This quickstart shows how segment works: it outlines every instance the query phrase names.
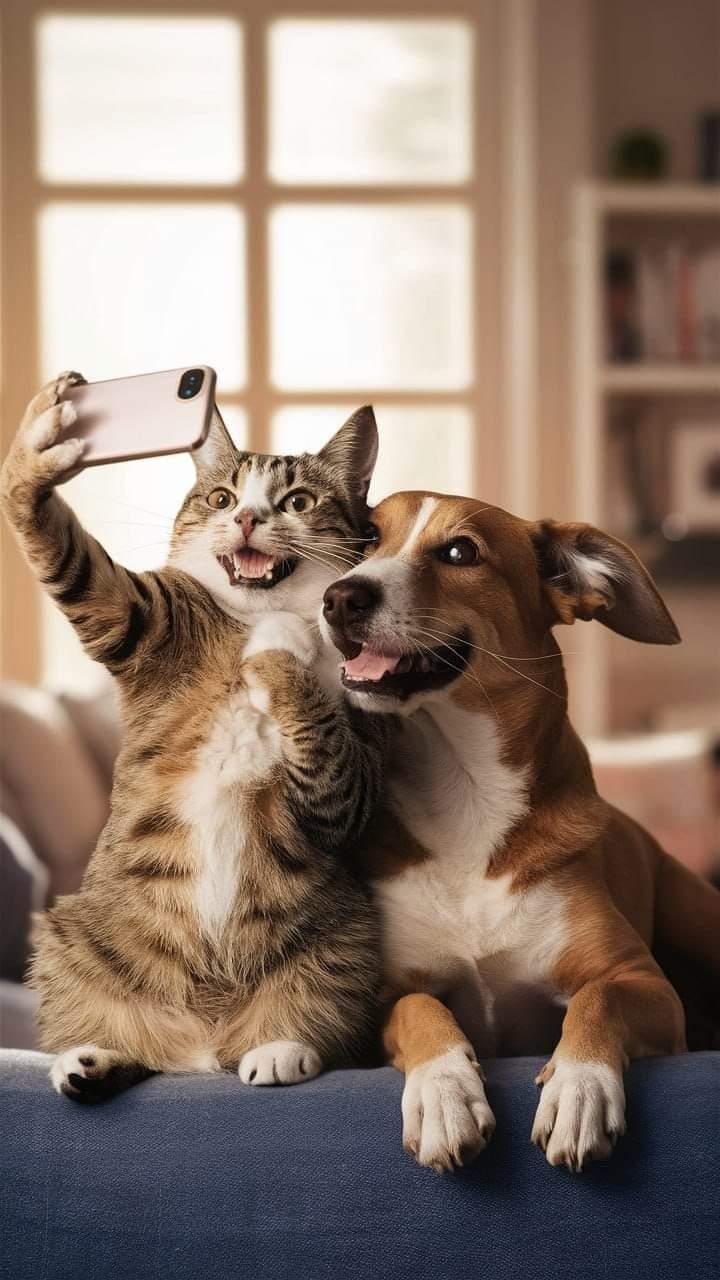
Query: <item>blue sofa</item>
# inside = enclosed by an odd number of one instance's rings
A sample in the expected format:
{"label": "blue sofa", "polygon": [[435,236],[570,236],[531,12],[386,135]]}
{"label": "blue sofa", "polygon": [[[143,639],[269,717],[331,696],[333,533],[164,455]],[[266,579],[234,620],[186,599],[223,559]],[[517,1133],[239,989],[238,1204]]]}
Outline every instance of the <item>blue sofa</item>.
{"label": "blue sofa", "polygon": [[537,1059],[500,1059],[487,1064],[488,1092],[499,1122],[493,1143],[470,1169],[442,1177],[420,1168],[400,1149],[400,1076],[390,1069],[336,1072],[294,1088],[252,1090],[231,1075],[156,1077],[103,1106],[81,1107],[50,1092],[46,1056],[7,1050],[0,1055],[0,1231],[6,1280],[236,1280],[634,1280],[711,1280],[720,1269],[720,1054],[705,1053],[635,1063],[628,1075],[628,1132],[611,1159],[576,1175],[550,1167],[528,1140],[536,1098]]}

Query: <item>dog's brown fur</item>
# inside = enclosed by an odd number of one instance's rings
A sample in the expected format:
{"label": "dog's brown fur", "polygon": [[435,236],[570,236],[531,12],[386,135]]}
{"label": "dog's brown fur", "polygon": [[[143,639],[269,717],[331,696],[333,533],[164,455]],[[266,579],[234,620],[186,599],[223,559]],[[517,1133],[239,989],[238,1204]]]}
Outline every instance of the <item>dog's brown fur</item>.
{"label": "dog's brown fur", "polygon": [[[527,805],[469,881],[473,902],[508,885],[503,910],[517,932],[506,957],[476,954],[478,975],[489,978],[520,961],[522,948],[538,942],[532,902],[554,900],[563,927],[557,947],[540,962],[532,981],[567,1003],[561,1038],[539,1080],[548,1084],[558,1065],[590,1063],[620,1075],[631,1058],[684,1051],[686,1046],[684,1008],[654,956],[670,948],[690,960],[710,999],[705,1012],[720,1029],[720,894],[663,852],[649,834],[597,796],[587,753],[567,719],[567,690],[561,654],[551,631],[555,623],[594,618],[631,638],[657,643],[676,643],[677,631],[649,576],[628,547],[586,525],[526,522],[497,508],[457,498],[407,493],[387,498],[373,513],[379,538],[370,558],[340,582],[393,582],[380,603],[334,626],[333,636],[341,652],[356,652],[360,642],[372,653],[411,653],[417,644],[455,643],[459,660],[463,635],[475,646],[463,671],[451,672],[443,696],[449,709],[464,709],[483,735],[489,722],[497,733],[502,764],[527,779]],[[453,979],[435,971],[435,953],[429,950],[425,967],[416,947],[405,971],[397,956],[385,977],[399,999],[389,1014],[384,1038],[390,1059],[412,1079],[454,1047],[471,1057],[473,1052],[461,1027],[450,1018]],[[416,887],[425,867],[436,884],[452,851],[424,841],[417,825],[403,842],[396,802],[390,818],[395,834],[385,863],[370,843],[366,862],[381,897],[387,897],[385,928],[389,938],[403,935],[403,893],[388,894],[394,880]],[[422,1103],[407,1103],[406,1139],[419,1158],[440,1168],[462,1160],[483,1145],[470,1120],[446,1109],[446,1138],[425,1145],[428,1108],[439,1106],[437,1090]],[[605,1120],[593,1137],[559,1134],[558,1105],[567,1111],[574,1105],[570,1083],[563,1101],[539,1112],[533,1136],[553,1162],[580,1167],[585,1159],[607,1154],[623,1119]],[[411,813],[414,798],[432,786],[434,761],[428,758],[426,774],[398,782],[393,796]],[[438,559],[438,551],[460,537],[468,538],[478,552],[478,562],[457,568]],[[384,698],[371,692],[354,695],[368,709],[379,710]],[[426,523],[416,531],[427,498],[437,499]],[[431,703],[418,695],[415,706],[432,715],[439,695]],[[466,918],[458,923],[458,955],[462,954]],[[417,1110],[415,1131],[407,1138],[408,1114]],[[388,710],[403,710],[386,695]]]}

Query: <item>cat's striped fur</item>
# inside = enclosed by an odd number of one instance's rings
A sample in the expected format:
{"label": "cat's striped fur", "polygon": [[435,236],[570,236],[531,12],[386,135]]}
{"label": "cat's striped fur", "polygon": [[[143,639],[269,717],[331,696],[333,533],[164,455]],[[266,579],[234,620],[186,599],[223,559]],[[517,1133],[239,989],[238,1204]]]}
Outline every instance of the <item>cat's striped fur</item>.
{"label": "cat's striped fur", "polygon": [[[54,489],[78,470],[81,444],[64,436],[73,416],[62,394],[77,375],[62,375],[33,400],[1,473],[4,510],[42,584],[72,622],[88,652],[117,677],[124,720],[124,744],[116,767],[111,814],[78,894],[59,899],[40,921],[31,981],[39,994],[42,1046],[60,1054],[53,1079],[63,1093],[93,1101],[153,1071],[212,1069],[250,1062],[244,1077],[259,1082],[294,1081],[365,1052],[374,1026],[379,966],[376,914],[367,891],[344,866],[342,850],[362,831],[376,801],[382,752],[379,723],[353,712],[313,671],[317,634],[288,609],[315,613],[323,590],[363,531],[366,481],[360,455],[372,453],[373,415],[352,419],[319,457],[272,461],[238,453],[217,423],[198,465],[198,481],[178,516],[170,566],[158,572],[134,573],[112,562]],[[219,482],[234,494],[262,471],[281,492],[290,472],[318,498],[312,515],[335,532],[317,535],[323,565],[299,555],[296,572],[269,590],[219,584],[217,559],[232,532],[205,500]],[[313,542],[313,524],[285,534],[269,514],[267,535],[280,550]],[[270,1057],[247,1057],[269,1043]],[[284,611],[270,609],[277,591]],[[264,484],[269,507],[278,496]]]}

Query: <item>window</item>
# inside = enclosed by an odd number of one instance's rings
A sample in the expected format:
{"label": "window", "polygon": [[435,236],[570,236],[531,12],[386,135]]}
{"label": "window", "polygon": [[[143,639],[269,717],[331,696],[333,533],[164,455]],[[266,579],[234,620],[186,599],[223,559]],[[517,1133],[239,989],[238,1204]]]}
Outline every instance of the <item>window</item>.
{"label": "window", "polygon": [[[32,14],[37,144],[28,180],[35,228],[37,380],[72,365],[94,380],[202,361],[217,368],[219,406],[237,442],[259,450],[299,451],[319,446],[358,403],[374,402],[381,430],[380,459],[371,495],[377,498],[399,486],[472,492],[475,474],[474,421],[478,406],[476,245],[478,209],[474,110],[477,6],[467,6],[468,19],[426,6],[424,16],[344,17],[342,0],[325,17],[274,16],[273,5],[227,6],[222,17],[180,0],[176,14],[145,16],[120,3],[113,12]],[[193,473],[188,457],[99,467],[77,477],[65,491],[86,524],[118,559],[135,568],[163,562],[173,516]],[[92,672],[64,621],[49,603],[43,606],[44,679],[87,688]]]}

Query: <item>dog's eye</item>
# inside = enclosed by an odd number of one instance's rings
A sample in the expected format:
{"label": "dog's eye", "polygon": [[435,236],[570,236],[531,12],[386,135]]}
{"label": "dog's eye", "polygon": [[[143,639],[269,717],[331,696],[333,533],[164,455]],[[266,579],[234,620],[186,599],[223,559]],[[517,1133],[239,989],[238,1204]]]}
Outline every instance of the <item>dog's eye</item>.
{"label": "dog's eye", "polygon": [[470,538],[460,537],[453,540],[437,550],[436,554],[438,559],[444,563],[456,566],[466,566],[478,563],[481,558],[480,553],[475,543]]}
{"label": "dog's eye", "polygon": [[236,505],[236,500],[233,494],[225,488],[215,488],[207,497],[207,502],[210,507],[217,510],[229,509]]}
{"label": "dog's eye", "polygon": [[316,499],[313,495],[306,491],[297,491],[287,495],[280,504],[280,509],[286,512],[298,514],[309,512],[316,506]]}
{"label": "dog's eye", "polygon": [[380,540],[380,530],[375,524],[369,523],[366,527],[363,536],[363,541],[368,545],[377,545]]}

